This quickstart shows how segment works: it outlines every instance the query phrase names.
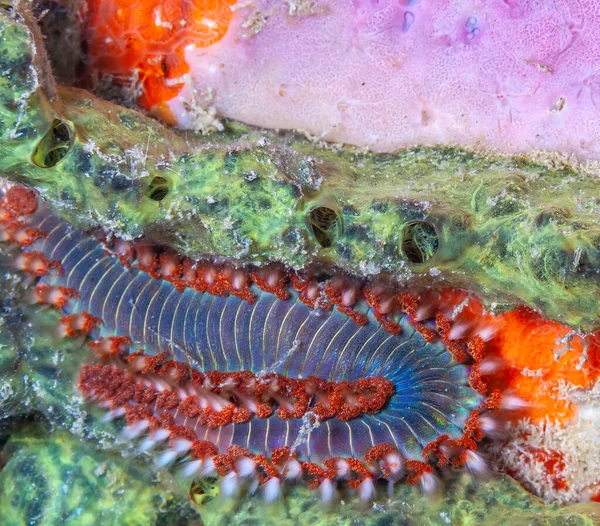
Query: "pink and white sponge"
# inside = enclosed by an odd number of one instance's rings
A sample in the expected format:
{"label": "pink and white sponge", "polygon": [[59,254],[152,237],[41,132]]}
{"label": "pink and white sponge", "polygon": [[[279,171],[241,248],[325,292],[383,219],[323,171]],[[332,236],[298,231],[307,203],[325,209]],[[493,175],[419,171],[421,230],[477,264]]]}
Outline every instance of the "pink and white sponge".
{"label": "pink and white sponge", "polygon": [[213,107],[219,115],[262,127],[300,130],[323,140],[357,145],[376,151],[394,151],[405,146],[446,144],[509,153],[540,151],[574,156],[580,160],[600,160],[600,1],[587,0],[256,0],[237,3],[226,36],[209,47],[186,46],[185,59],[190,68],[179,95],[167,102],[181,128],[201,128],[206,114],[197,108]]}

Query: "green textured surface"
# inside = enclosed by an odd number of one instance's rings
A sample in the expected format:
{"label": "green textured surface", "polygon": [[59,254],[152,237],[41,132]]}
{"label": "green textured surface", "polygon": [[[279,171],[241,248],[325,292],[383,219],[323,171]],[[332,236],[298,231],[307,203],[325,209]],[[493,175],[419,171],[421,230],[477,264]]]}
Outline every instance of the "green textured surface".
{"label": "green textured surface", "polygon": [[[356,503],[356,499],[349,499],[325,509],[309,490],[299,487],[294,488],[283,501],[270,508],[265,508],[258,499],[241,499],[237,502],[223,504],[217,499],[208,503],[201,515],[206,526],[293,526],[297,524],[312,524],[322,526],[383,526],[387,525],[410,526],[575,526],[592,526],[600,523],[600,504],[591,503],[560,507],[556,505],[547,505],[529,495],[513,480],[507,477],[485,481],[475,480],[466,474],[444,487],[444,496],[428,497],[417,489],[404,485],[397,487],[393,499],[380,498],[376,503],[366,508]],[[385,488],[380,493],[385,494]]]}
{"label": "green textured surface", "polygon": [[11,437],[3,450],[5,465],[0,473],[0,523],[4,526],[30,525],[49,526],[61,524],[77,526],[125,524],[135,526],[162,524],[200,525],[202,522],[190,503],[168,491],[142,466],[91,448],[65,432],[57,432],[50,435],[40,436],[25,432]]}
{"label": "green textured surface", "polygon": [[[7,178],[34,186],[65,219],[83,228],[101,227],[127,238],[143,236],[175,248],[184,254],[258,263],[278,260],[296,269],[318,263],[364,276],[382,274],[407,286],[463,286],[480,295],[487,305],[500,308],[522,302],[574,327],[588,331],[598,327],[600,316],[600,234],[597,178],[565,168],[551,168],[521,159],[487,157],[454,149],[412,149],[392,155],[375,155],[344,148],[324,149],[296,136],[272,134],[229,124],[225,132],[205,139],[180,135],[139,114],[95,98],[85,92],[62,87],[51,105],[47,102],[48,84],[41,85],[41,70],[33,66],[37,48],[32,45],[32,36],[20,20],[0,15],[0,68],[6,73],[0,82],[0,173]],[[330,248],[322,248],[309,225],[310,212],[317,206],[333,209],[338,219]],[[422,220],[435,229],[436,238],[415,241],[432,257],[422,264],[407,262],[407,228]],[[71,133],[62,150],[67,155],[53,167],[36,166],[53,147],[52,127],[60,120]]]}
{"label": "green textured surface", "polygon": [[485,482],[474,480],[466,473],[445,487],[443,496],[427,497],[418,490],[407,486],[398,487],[392,500],[381,497],[373,506],[361,507],[353,497],[325,508],[313,493],[301,486],[290,488],[283,500],[267,507],[260,497],[243,495],[235,499],[224,500],[219,495],[218,487],[208,481],[200,484],[202,493],[196,510],[169,481],[168,475],[156,474],[136,459],[125,460],[114,454],[94,448],[63,431],[41,434],[31,425],[11,437],[2,452],[5,464],[0,474],[0,521],[3,526],[27,524],[38,526],[103,524],[108,525],[126,524],[130,525],[283,526],[302,524],[330,526],[436,525],[545,526],[592,526],[600,523],[600,504],[586,503],[571,506],[545,505],[529,495],[511,478],[497,478]]}
{"label": "green textured surface", "polygon": [[57,330],[61,314],[54,309],[32,304],[32,293],[28,287],[29,279],[13,272],[6,264],[6,253],[0,250],[0,349],[0,418],[6,418],[37,413],[83,437],[91,431],[100,440],[105,429],[114,435],[114,430],[109,423],[89,426],[87,420],[88,416],[81,406],[81,398],[74,383],[79,367],[90,354],[83,342],[59,339]]}

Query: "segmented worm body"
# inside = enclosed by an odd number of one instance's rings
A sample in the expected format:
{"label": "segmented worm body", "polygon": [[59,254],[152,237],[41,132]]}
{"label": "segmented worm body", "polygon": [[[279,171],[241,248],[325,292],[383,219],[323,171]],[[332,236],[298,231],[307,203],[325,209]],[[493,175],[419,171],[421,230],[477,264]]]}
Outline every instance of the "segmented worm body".
{"label": "segmented worm body", "polygon": [[[477,365],[481,360],[482,337],[459,340],[450,337],[449,322],[439,313],[435,322],[417,322],[417,308],[376,286],[349,286],[339,277],[322,280],[289,275],[280,269],[234,269],[208,262],[188,262],[163,249],[114,241],[105,243],[72,227],[41,206],[31,214],[7,213],[3,225],[6,240],[24,248],[15,261],[22,270],[37,276],[37,300],[62,309],[61,331],[68,337],[86,336],[103,363],[84,366],[78,384],[83,393],[109,409],[114,417],[126,416],[130,437],[147,433],[146,448],[165,442],[160,464],[191,456],[186,472],[203,475],[214,471],[237,482],[254,477],[267,487],[267,498],[278,495],[280,480],[306,478],[328,498],[333,483],[347,483],[369,499],[376,477],[396,482],[407,474],[409,482],[430,485],[434,466],[463,465],[473,454],[482,433],[478,422],[482,414],[499,405],[497,393],[488,394]],[[26,191],[14,186],[3,199],[3,209],[20,208],[14,202],[30,200]]]}

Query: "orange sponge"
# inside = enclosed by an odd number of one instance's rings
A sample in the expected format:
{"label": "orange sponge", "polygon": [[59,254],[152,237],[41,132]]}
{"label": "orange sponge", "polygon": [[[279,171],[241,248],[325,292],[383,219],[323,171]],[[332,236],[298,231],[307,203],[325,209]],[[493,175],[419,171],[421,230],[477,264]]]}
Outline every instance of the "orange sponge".
{"label": "orange sponge", "polygon": [[581,389],[591,388],[600,377],[600,340],[596,334],[584,338],[574,333],[567,327],[558,323],[546,320],[537,313],[525,306],[497,317],[501,327],[491,342],[492,351],[504,361],[507,368],[501,380],[503,389],[511,389],[520,397],[531,404],[528,415],[533,422],[549,421],[567,422],[576,415],[577,408],[573,403],[561,396],[560,385],[568,385]]}
{"label": "orange sponge", "polygon": [[89,58],[89,67],[92,72],[111,75],[117,82],[130,83],[134,74],[142,89],[137,102],[144,108],[155,111],[165,117],[164,112],[167,108],[164,103],[177,95],[182,87],[181,77],[190,70],[184,58],[185,47],[191,44],[197,47],[206,47],[220,40],[227,31],[232,14],[231,7],[237,0],[88,0],[87,5],[81,10]]}

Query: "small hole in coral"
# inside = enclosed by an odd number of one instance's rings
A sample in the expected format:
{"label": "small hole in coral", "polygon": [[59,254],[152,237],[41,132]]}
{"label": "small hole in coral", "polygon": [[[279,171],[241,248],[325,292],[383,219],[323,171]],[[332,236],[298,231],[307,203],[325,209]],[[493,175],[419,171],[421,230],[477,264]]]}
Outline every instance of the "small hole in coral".
{"label": "small hole in coral", "polygon": [[153,200],[158,202],[163,200],[167,196],[169,192],[169,182],[166,178],[159,176],[153,178],[150,184],[146,193],[147,197]]}
{"label": "small hole in coral", "polygon": [[434,226],[427,222],[423,221],[413,221],[404,226],[402,234],[402,250],[406,259],[412,264],[421,264],[425,263],[433,257],[437,251],[439,243],[437,234]]}
{"label": "small hole in coral", "polygon": [[191,483],[189,493],[190,500],[197,505],[203,505],[213,500],[219,494],[219,487],[218,480],[214,477],[206,477],[208,478],[196,479]]}
{"label": "small hole in coral", "polygon": [[318,244],[324,248],[330,248],[340,236],[342,227],[340,218],[334,209],[322,206],[311,209],[309,215],[309,224],[312,232]]}
{"label": "small hole in coral", "polygon": [[33,152],[32,159],[37,166],[44,168],[49,168],[53,167],[65,158],[71,147],[71,132],[68,126],[61,121],[56,119],[53,122],[49,130],[46,134],[40,141]]}

